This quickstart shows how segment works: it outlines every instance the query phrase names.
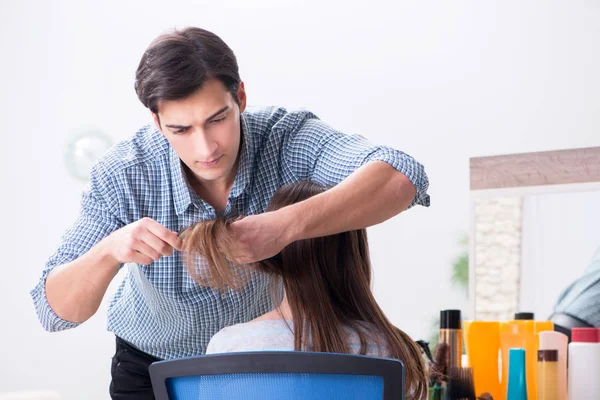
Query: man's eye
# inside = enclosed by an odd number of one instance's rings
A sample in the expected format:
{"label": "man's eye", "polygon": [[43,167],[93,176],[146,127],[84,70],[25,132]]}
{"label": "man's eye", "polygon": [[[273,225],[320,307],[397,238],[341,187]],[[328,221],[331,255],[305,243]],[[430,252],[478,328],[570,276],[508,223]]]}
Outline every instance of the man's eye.
{"label": "man's eye", "polygon": [[181,128],[183,129],[179,129],[175,131],[174,130],[174,134],[180,134],[184,133],[187,129],[188,128]]}
{"label": "man's eye", "polygon": [[223,121],[223,119],[224,121],[226,117],[221,117],[223,118],[216,119],[211,121],[211,123],[219,123]]}

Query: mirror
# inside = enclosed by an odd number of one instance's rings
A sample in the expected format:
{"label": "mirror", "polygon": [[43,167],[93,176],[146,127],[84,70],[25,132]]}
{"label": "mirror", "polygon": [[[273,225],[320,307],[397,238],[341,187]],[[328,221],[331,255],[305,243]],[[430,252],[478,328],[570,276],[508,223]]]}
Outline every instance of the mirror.
{"label": "mirror", "polygon": [[535,312],[536,319],[545,319],[549,317],[561,292],[582,274],[589,264],[596,250],[600,247],[600,147],[472,158],[470,164],[471,202],[470,208],[469,257],[469,290],[470,315],[476,320],[510,320],[518,310]]}

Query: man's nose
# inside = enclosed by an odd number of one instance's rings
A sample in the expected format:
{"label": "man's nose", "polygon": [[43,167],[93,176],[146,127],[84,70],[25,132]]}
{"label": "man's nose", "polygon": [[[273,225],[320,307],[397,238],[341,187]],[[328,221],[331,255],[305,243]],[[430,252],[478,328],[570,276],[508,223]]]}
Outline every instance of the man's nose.
{"label": "man's nose", "polygon": [[194,149],[194,154],[196,154],[199,159],[197,160],[204,162],[211,161],[214,157],[218,147],[218,143],[214,140],[208,135],[201,131],[197,131],[195,135],[193,142]]}

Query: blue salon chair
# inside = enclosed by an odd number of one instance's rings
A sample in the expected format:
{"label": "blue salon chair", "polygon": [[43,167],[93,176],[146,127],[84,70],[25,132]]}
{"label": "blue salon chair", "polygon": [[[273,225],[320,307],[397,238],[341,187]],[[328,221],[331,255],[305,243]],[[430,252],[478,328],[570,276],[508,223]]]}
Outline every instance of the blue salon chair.
{"label": "blue salon chair", "polygon": [[404,391],[404,364],[397,360],[356,355],[304,352],[278,352],[250,352],[217,354],[156,362],[151,365],[149,370],[156,400],[262,400],[266,399],[289,400],[343,400],[402,400]]}

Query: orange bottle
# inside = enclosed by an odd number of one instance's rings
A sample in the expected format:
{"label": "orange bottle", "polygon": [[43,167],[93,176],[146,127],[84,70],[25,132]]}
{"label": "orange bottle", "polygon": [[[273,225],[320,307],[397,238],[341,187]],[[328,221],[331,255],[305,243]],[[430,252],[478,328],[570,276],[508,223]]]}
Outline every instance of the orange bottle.
{"label": "orange bottle", "polygon": [[508,355],[510,348],[524,348],[526,351],[526,380],[528,396],[529,399],[537,399],[537,356],[539,348],[539,342],[538,333],[544,331],[553,330],[553,323],[549,321],[519,320],[512,320],[500,324],[500,344],[502,356],[502,375],[501,384],[502,398],[506,398],[506,394],[508,375]]}
{"label": "orange bottle", "polygon": [[499,374],[499,358],[500,340],[499,333],[500,323],[495,321],[463,321],[463,328],[465,345],[468,358],[469,367],[472,368],[475,388],[476,393],[482,393],[487,392],[491,394],[494,399],[501,399],[501,392]]}

